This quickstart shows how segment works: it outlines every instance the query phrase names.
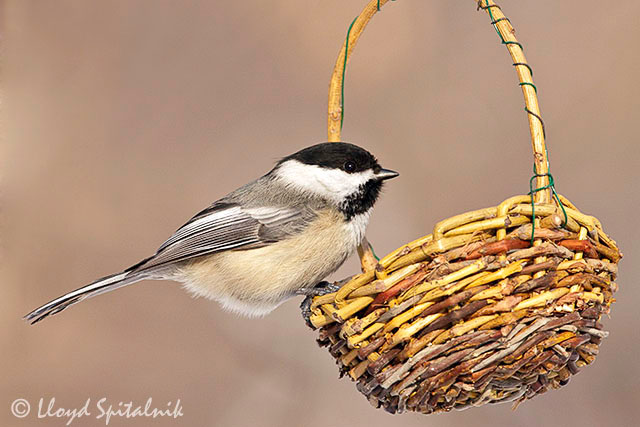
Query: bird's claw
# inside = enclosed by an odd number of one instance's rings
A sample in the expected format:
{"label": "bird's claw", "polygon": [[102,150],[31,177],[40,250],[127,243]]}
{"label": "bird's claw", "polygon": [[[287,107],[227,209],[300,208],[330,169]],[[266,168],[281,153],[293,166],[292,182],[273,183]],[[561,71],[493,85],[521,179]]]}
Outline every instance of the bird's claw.
{"label": "bird's claw", "polygon": [[324,295],[338,291],[342,285],[335,283],[331,283],[326,281],[322,281],[312,288],[304,288],[298,291],[298,295],[304,295],[305,297],[300,306],[302,316],[306,323],[311,329],[315,329],[310,320],[310,317],[312,313],[311,308],[314,297]]}

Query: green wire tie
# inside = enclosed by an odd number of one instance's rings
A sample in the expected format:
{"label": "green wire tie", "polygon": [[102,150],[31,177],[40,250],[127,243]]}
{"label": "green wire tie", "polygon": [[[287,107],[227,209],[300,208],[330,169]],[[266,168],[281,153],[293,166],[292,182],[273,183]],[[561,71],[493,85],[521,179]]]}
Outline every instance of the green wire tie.
{"label": "green wire tie", "polygon": [[[537,169],[534,163],[534,175],[531,177],[529,185],[530,189],[529,195],[531,196],[532,216],[532,225],[531,244],[533,245],[534,241],[535,223],[535,210],[534,195],[536,192],[544,190],[550,188],[552,192],[553,196],[557,203],[560,207],[564,215],[564,221],[561,227],[565,228],[567,224],[568,220],[567,212],[556,191],[555,187],[555,183],[553,177],[550,173],[542,174],[537,173]],[[534,182],[537,177],[548,177],[549,182],[547,185],[534,189]]]}
{"label": "green wire tie", "polygon": [[380,261],[380,259],[375,252],[373,247],[371,243],[369,243],[369,248],[371,251],[374,257],[377,261]]}
{"label": "green wire tie", "polygon": [[532,111],[526,106],[525,106],[524,110],[529,114],[535,117],[540,121],[543,132],[543,136],[545,140],[546,138],[546,131],[544,122],[540,116]]}
{"label": "green wire tie", "polygon": [[491,25],[495,25],[500,22],[502,21],[506,21],[510,23],[511,25],[511,21],[508,18],[504,17],[502,18],[501,18],[491,21]]}
{"label": "green wire tie", "polygon": [[537,94],[537,88],[533,83],[527,82],[520,82],[519,85],[521,86],[525,86],[525,85],[533,87],[536,94]]}
{"label": "green wire tie", "polygon": [[341,99],[340,101],[341,113],[340,130],[342,131],[344,116],[344,94],[345,78],[347,62],[348,55],[349,41],[350,33],[352,28],[358,17],[356,17],[352,22],[349,27],[347,33],[345,44],[345,50],[343,66],[341,88]]}
{"label": "green wire tie", "polygon": [[533,77],[533,71],[530,65],[524,62],[518,62],[511,64],[514,66],[522,66],[526,67],[529,71],[532,77]]}
{"label": "green wire tie", "polygon": [[[377,11],[380,11],[381,10],[380,5],[380,0],[378,0],[377,3]],[[397,1],[395,0],[389,0],[392,1]]]}

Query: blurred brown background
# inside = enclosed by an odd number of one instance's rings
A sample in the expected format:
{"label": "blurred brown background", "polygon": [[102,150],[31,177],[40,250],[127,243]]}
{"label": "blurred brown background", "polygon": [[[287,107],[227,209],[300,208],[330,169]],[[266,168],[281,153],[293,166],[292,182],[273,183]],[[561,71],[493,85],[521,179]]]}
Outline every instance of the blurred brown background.
{"label": "blurred brown background", "polygon": [[[502,2],[534,69],[547,131],[551,163],[558,189],[586,212],[598,216],[625,253],[612,318],[603,320],[610,333],[595,364],[573,379],[569,386],[526,403],[513,413],[507,404],[429,417],[410,414],[393,417],[371,408],[348,379],[339,380],[333,361],[301,321],[296,299],[262,320],[248,320],[224,312],[213,302],[192,299],[174,283],[146,282],[85,302],[32,328],[19,319],[30,309],[96,278],[127,266],[148,255],[191,215],[225,193],[269,170],[276,158],[325,139],[326,90],[332,66],[348,26],[365,1],[113,1],[107,2],[10,0],[2,3],[3,250],[0,308],[1,426],[63,425],[65,420],[12,417],[9,407],[15,398],[26,398],[35,407],[39,398],[56,398],[56,405],[72,409],[105,396],[112,403],[152,399],[159,407],[181,398],[183,419],[113,419],[109,425],[272,426],[400,425],[405,426],[632,426],[640,416],[638,288],[638,148],[637,123],[640,108],[639,2]],[[399,170],[402,176],[388,185],[367,233],[380,255],[428,232],[436,221],[464,211],[495,205],[511,195],[526,193],[531,172],[530,142],[522,98],[511,62],[484,13],[476,12],[473,1],[402,1],[386,5],[364,34],[347,72],[344,139],[368,147],[387,167]],[[354,258],[335,277],[350,275],[358,268]],[[104,420],[82,418],[72,425],[104,425]]]}

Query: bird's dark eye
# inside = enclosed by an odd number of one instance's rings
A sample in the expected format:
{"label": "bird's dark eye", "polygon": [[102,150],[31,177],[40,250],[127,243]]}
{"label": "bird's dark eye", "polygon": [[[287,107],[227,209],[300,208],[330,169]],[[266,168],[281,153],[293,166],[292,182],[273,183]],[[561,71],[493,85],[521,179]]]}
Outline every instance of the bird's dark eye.
{"label": "bird's dark eye", "polygon": [[351,173],[355,172],[357,167],[355,162],[351,161],[347,161],[343,166],[345,171],[349,173]]}

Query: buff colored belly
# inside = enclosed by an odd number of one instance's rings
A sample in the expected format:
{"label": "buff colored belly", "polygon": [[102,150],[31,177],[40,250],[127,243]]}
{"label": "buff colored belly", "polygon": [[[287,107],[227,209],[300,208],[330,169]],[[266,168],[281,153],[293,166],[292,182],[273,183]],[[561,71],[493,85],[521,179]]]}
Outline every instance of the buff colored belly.
{"label": "buff colored belly", "polygon": [[313,222],[302,236],[295,236],[262,248],[224,252],[194,260],[181,267],[176,279],[183,282],[188,290],[198,296],[202,296],[219,301],[226,309],[250,316],[266,315],[299,289],[311,287],[336,270],[355,249],[361,238],[363,230],[353,230],[353,226],[346,223],[340,218],[325,216]]}

